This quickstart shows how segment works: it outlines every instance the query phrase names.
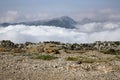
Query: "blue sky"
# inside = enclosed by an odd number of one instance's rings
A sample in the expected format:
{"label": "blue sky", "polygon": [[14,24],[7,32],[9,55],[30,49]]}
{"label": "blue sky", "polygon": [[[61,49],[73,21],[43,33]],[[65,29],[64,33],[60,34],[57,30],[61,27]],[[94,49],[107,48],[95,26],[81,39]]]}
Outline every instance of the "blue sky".
{"label": "blue sky", "polygon": [[[17,12],[17,15],[19,12],[19,16],[21,15],[25,17],[25,15],[32,15],[37,16],[39,14],[42,16],[41,14],[47,15],[47,16],[52,14],[53,15],[62,14],[67,15],[71,15],[69,14],[77,15],[73,13],[77,13],[79,14],[83,13],[85,11],[105,10],[105,9],[108,10],[108,9],[110,10],[119,11],[120,9],[120,4],[119,6],[120,0],[0,0],[0,15],[1,17],[4,14],[6,14],[10,12],[10,13],[13,12],[11,13]],[[5,16],[7,15],[4,15]]]}
{"label": "blue sky", "polygon": [[120,0],[0,0],[0,9],[1,11],[16,10],[25,12],[30,11],[30,12],[34,11],[38,12],[42,11],[45,12],[49,12],[56,11],[61,12],[65,11],[65,12],[69,11],[67,12],[72,11],[77,11],[91,9],[104,9],[108,8],[113,9],[118,9],[119,11],[120,4],[119,6]]}

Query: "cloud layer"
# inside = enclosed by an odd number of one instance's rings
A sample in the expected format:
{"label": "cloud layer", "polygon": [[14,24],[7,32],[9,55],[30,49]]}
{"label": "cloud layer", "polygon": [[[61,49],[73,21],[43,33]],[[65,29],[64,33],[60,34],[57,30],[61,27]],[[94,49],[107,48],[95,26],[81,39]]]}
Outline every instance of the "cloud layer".
{"label": "cloud layer", "polygon": [[89,19],[88,20],[87,22],[106,22],[104,21],[109,22],[109,21],[114,22],[119,22],[120,20],[120,12],[119,10],[115,10],[107,8],[105,9],[99,9],[95,10],[97,9],[83,10],[79,11],[79,10],[76,12],[72,11],[74,12],[64,13],[63,11],[61,12],[53,12],[55,13],[51,12],[52,13],[44,12],[25,12],[17,10],[9,10],[1,13],[0,11],[0,23],[8,22],[9,23],[24,22],[29,21],[44,20],[52,19],[56,17],[66,16],[66,15],[70,17],[79,22],[82,22],[87,23],[85,22],[84,21],[85,19]]}
{"label": "cloud layer", "polygon": [[8,11],[5,13],[0,15],[0,23],[9,22],[15,22],[13,21],[17,20],[18,16],[19,18],[19,13],[16,11]]}
{"label": "cloud layer", "polygon": [[73,29],[69,29],[63,28],[52,26],[33,26],[17,25],[13,25],[5,27],[0,27],[0,40],[10,40],[16,43],[20,43],[28,41],[32,42],[49,41],[56,41],[71,43],[84,43],[82,42],[87,43],[97,41],[119,41],[120,39],[119,33],[120,31],[120,24],[118,23],[88,23],[90,24],[86,24],[77,26],[77,28]]}

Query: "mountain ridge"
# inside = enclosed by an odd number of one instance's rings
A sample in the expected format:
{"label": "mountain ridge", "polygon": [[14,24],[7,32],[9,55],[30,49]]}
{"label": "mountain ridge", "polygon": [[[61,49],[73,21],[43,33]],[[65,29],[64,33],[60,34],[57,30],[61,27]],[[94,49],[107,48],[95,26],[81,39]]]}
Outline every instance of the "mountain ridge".
{"label": "mountain ridge", "polygon": [[47,21],[48,20],[44,21],[46,20],[42,21],[43,20],[32,21],[26,22],[12,23],[1,23],[0,26],[5,27],[11,25],[22,25],[20,24],[31,26],[35,25],[36,26],[42,25],[49,26],[53,26],[65,28],[75,28],[75,24],[76,26],[77,22],[71,18],[67,16],[61,16],[63,17],[59,17],[51,19]]}

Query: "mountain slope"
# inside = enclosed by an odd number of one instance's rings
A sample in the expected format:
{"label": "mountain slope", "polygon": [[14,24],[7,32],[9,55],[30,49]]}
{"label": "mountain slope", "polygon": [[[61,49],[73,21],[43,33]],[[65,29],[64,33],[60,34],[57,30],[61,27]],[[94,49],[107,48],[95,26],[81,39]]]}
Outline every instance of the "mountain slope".
{"label": "mountain slope", "polygon": [[7,27],[5,26],[14,25],[22,25],[20,24],[25,25],[33,26],[31,25],[39,26],[40,25],[53,26],[67,28],[74,28],[77,23],[76,21],[75,21],[71,18],[67,16],[61,16],[63,17],[56,18],[46,21],[39,21],[41,20],[35,21],[27,22],[13,23],[14,24],[8,23],[4,23],[0,24],[0,26]]}

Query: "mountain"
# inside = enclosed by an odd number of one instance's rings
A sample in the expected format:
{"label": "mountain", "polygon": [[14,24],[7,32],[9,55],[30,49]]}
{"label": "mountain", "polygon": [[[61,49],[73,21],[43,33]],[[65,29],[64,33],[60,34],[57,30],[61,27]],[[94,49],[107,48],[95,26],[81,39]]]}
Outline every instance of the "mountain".
{"label": "mountain", "polygon": [[70,28],[74,28],[76,26],[73,26],[77,24],[78,23],[71,18],[66,16],[64,16],[59,18],[53,19],[44,23],[44,25],[55,26],[59,26],[57,27],[61,26],[59,27]]}
{"label": "mountain", "polygon": [[42,21],[39,20],[37,21],[24,22],[16,23],[4,23],[0,24],[0,26],[4,26],[5,27],[11,25],[20,25],[20,24],[32,26],[32,25],[39,26],[40,25],[53,26],[67,28],[74,28],[77,23],[76,21],[75,21],[71,18],[67,16],[62,16],[62,17],[51,19],[52,20]]}

